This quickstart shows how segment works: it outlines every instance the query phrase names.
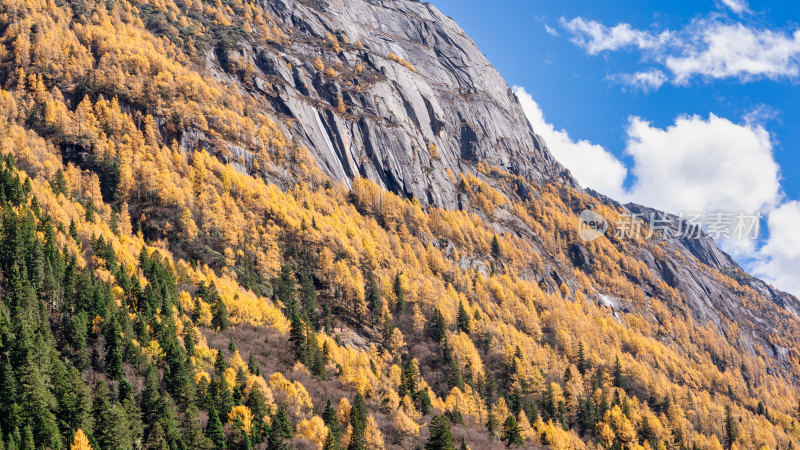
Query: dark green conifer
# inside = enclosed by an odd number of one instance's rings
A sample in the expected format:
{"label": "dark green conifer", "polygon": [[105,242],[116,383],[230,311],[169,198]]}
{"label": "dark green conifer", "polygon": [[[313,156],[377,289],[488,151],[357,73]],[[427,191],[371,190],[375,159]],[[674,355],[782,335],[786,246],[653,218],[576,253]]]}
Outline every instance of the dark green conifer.
{"label": "dark green conifer", "polygon": [[214,446],[217,450],[221,450],[226,448],[226,443],[224,430],[218,414],[215,408],[212,406],[208,413],[209,417],[206,427],[205,434],[212,442]]}
{"label": "dark green conifer", "polygon": [[402,315],[406,310],[406,305],[405,294],[402,285],[401,275],[400,271],[396,272],[393,284],[393,289],[395,296],[396,301],[395,310],[398,315]]}
{"label": "dark green conifer", "polygon": [[432,418],[430,425],[430,434],[425,446],[426,450],[455,450],[454,440],[447,420],[444,415],[439,415]]}
{"label": "dark green conifer", "polygon": [[518,423],[516,419],[513,414],[510,414],[505,421],[503,425],[503,430],[502,439],[506,444],[507,446],[516,445],[523,445],[524,441],[521,435]]}
{"label": "dark green conifer", "polygon": [[470,318],[465,309],[462,301],[459,301],[459,306],[457,316],[457,326],[458,330],[462,331],[468,334],[470,333]]}

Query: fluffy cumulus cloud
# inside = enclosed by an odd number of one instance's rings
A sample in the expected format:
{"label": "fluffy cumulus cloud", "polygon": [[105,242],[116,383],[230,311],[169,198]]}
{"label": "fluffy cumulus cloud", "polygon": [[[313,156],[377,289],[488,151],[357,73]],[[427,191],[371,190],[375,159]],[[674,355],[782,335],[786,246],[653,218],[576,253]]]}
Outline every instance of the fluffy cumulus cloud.
{"label": "fluffy cumulus cloud", "polygon": [[[575,140],[564,130],[559,130],[546,121],[541,108],[523,87],[513,88],[535,132],[543,137],[553,155],[570,170],[579,183],[622,201],[631,201],[655,207],[674,213],[691,210],[722,209],[733,211],[764,211],[770,209],[778,199],[780,189],[779,168],[772,155],[772,145],[769,134],[762,126],[753,124],[738,124],[712,114],[707,118],[696,116],[680,116],[669,128],[659,128],[638,117],[632,117],[626,129],[627,141],[625,152],[632,157],[633,164],[629,169],[609,151],[600,145],[584,140]],[[629,188],[623,186],[629,171],[635,181]]]}
{"label": "fluffy cumulus cloud", "polygon": [[724,209],[731,211],[763,211],[772,207],[780,192],[779,167],[773,157],[769,133],[763,127],[746,124],[737,124],[711,114],[707,119],[699,116],[683,116],[676,119],[673,125],[663,129],[656,127],[638,117],[631,118],[627,130],[628,137],[626,151],[633,159],[632,171],[635,181],[626,194],[629,199],[644,204],[654,206],[667,211]]}
{"label": "fluffy cumulus cloud", "polygon": [[[655,207],[669,212],[725,210],[734,213],[757,212],[767,217],[769,238],[762,245],[750,240],[720,242],[721,247],[741,261],[754,273],[784,290],[800,296],[800,280],[795,273],[800,264],[800,202],[783,202],[780,186],[780,167],[774,160],[772,143],[767,129],[755,122],[736,123],[712,114],[706,118],[698,116],[680,116],[668,127],[660,128],[638,117],[629,118],[625,151],[633,162],[629,168],[602,146],[583,140],[576,140],[546,121],[541,108],[521,86],[514,89],[535,132],[543,137],[554,156],[570,170],[579,183],[624,202],[633,202]],[[633,183],[626,187],[624,183],[629,174]]]}
{"label": "fluffy cumulus cloud", "polygon": [[515,86],[513,90],[520,101],[524,111],[535,132],[543,138],[554,157],[570,170],[575,178],[583,185],[613,196],[618,196],[622,194],[621,188],[627,173],[625,166],[603,147],[584,140],[574,141],[565,130],[558,130],[551,124],[546,121],[542,110],[532,97],[526,92],[524,88]]}
{"label": "fluffy cumulus cloud", "polygon": [[[792,32],[767,29],[731,22],[719,14],[704,18],[699,18],[681,30],[639,30],[629,24],[623,23],[610,27],[595,21],[579,17],[569,20],[561,19],[561,25],[572,36],[571,41],[584,49],[591,55],[628,48],[641,51],[643,60],[652,64],[657,64],[670,73],[672,81],[677,84],[686,84],[694,78],[715,79],[733,78],[745,82],[763,78],[774,79],[786,78],[795,80],[800,74],[800,28]],[[618,76],[619,80],[638,86],[647,80],[642,74],[653,73],[649,71],[636,74]],[[746,11],[746,2],[726,0],[725,4],[735,11]],[[654,88],[663,84],[664,80],[648,85]]]}
{"label": "fluffy cumulus cloud", "polygon": [[769,238],[758,254],[758,259],[753,268],[753,272],[758,276],[770,281],[778,288],[800,296],[800,278],[797,274],[797,269],[800,265],[800,216],[800,202],[792,201],[784,204],[774,210],[769,214],[768,221]]}

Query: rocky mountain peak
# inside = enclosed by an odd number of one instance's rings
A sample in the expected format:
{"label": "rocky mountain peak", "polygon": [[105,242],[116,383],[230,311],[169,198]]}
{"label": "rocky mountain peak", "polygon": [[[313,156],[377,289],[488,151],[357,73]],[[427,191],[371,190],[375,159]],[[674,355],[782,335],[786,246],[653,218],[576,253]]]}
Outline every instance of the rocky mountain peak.
{"label": "rocky mountain peak", "polygon": [[[346,181],[359,176],[371,179],[388,189],[417,199],[424,205],[457,207],[457,191],[447,173],[474,172],[479,161],[537,182],[556,179],[572,184],[570,176],[555,160],[533,132],[513,92],[469,37],[450,19],[429,4],[416,1],[311,1],[278,0],[263,3],[264,8],[291,30],[291,48],[247,48],[267,79],[278,81],[270,95],[276,110],[297,121],[290,133],[307,146],[332,178]],[[326,68],[313,67],[318,58]]]}

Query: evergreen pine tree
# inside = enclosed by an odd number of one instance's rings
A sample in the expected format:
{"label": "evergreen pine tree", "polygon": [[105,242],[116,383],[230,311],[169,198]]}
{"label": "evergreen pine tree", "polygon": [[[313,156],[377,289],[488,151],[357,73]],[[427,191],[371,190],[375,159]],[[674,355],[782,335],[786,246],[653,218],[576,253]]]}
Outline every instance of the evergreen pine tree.
{"label": "evergreen pine tree", "polygon": [[579,342],[578,346],[577,365],[578,370],[581,375],[585,375],[588,369],[588,363],[586,359],[584,347],[583,342]]}
{"label": "evergreen pine tree", "polygon": [[339,422],[336,409],[332,405],[329,397],[322,415],[323,420],[328,427],[330,438],[333,444],[333,448],[337,448],[343,431]]}
{"label": "evergreen pine tree", "polygon": [[329,304],[325,302],[323,309],[323,326],[324,324],[326,334],[330,335],[333,331],[333,321],[332,312]]}
{"label": "evergreen pine tree", "polygon": [[368,269],[366,273],[367,284],[366,288],[367,296],[367,305],[370,310],[372,319],[372,324],[374,325],[376,316],[380,314],[382,307],[382,301],[379,287],[375,276],[372,270]]}
{"label": "evergreen pine tree", "polygon": [[224,422],[227,420],[227,416],[233,407],[235,403],[232,392],[227,383],[222,377],[218,379],[213,379],[214,385],[214,394],[215,406],[222,421]]}
{"label": "evergreen pine tree", "polygon": [[457,387],[463,391],[465,386],[464,383],[461,370],[457,360],[451,357],[447,371],[447,380],[449,388]]}
{"label": "evergreen pine tree", "polygon": [[446,326],[444,317],[439,309],[435,308],[433,316],[429,323],[429,336],[437,342],[438,342],[444,339],[446,335]]}
{"label": "evergreen pine tree", "polygon": [[[145,387],[141,397],[141,409],[143,413],[144,422],[148,424],[154,424],[157,420],[159,412],[160,398],[161,398],[158,375],[157,369],[153,364],[149,364],[145,376]],[[162,432],[164,431],[162,426]]]}
{"label": "evergreen pine tree", "polygon": [[158,405],[157,420],[161,423],[167,440],[171,447],[182,446],[181,435],[179,427],[180,423],[178,416],[178,410],[171,396],[167,392],[163,392],[159,400]]}
{"label": "evergreen pine tree", "polygon": [[295,314],[291,319],[290,337],[289,339],[292,345],[296,360],[306,363],[308,361],[307,356],[307,336],[305,324],[299,316],[299,314]]}
{"label": "evergreen pine tree", "polygon": [[253,415],[252,424],[253,422],[252,437],[252,443],[257,444],[263,441],[265,435],[264,425],[265,427],[264,418],[270,413],[266,405],[266,399],[260,387],[256,385],[251,388],[245,404],[251,411]]}
{"label": "evergreen pine tree", "polygon": [[494,411],[490,411],[488,416],[487,423],[487,430],[491,437],[496,437],[498,432],[499,424],[497,417],[494,413]]}
{"label": "evergreen pine tree", "polygon": [[430,434],[425,446],[426,450],[455,450],[454,440],[447,420],[444,415],[439,415],[432,418],[430,425]]}
{"label": "evergreen pine tree", "polygon": [[187,358],[192,358],[195,354],[195,346],[198,341],[198,337],[197,332],[194,327],[191,321],[187,319],[184,322],[184,329],[185,333],[184,340],[184,347]]}
{"label": "evergreen pine tree", "polygon": [[216,444],[206,436],[200,426],[197,407],[193,405],[189,405],[184,412],[183,419],[181,423],[182,440],[188,449],[195,449],[202,450],[215,448]]}
{"label": "evergreen pine tree", "polygon": [[147,438],[147,448],[155,450],[170,450],[163,428],[159,422],[155,422],[151,428]]}
{"label": "evergreen pine tree", "polygon": [[505,421],[503,425],[503,429],[502,440],[505,441],[507,446],[516,445],[523,445],[524,441],[521,435],[518,423],[516,419],[513,414],[510,414]]}
{"label": "evergreen pine tree", "polygon": [[[53,386],[53,393],[57,401],[57,407],[55,411],[55,415],[62,430],[90,429],[91,423],[91,393],[78,370],[73,367],[69,367],[58,359],[53,365],[51,379]],[[69,434],[62,434],[65,440],[69,439]],[[0,397],[4,398],[2,392],[0,390]]]}
{"label": "evergreen pine tree", "polygon": [[368,411],[366,403],[364,398],[360,392],[358,392],[353,402],[350,413],[350,423],[352,427],[352,432],[350,441],[348,446],[348,450],[361,450],[366,448],[366,443],[364,434],[366,426]]}
{"label": "evergreen pine tree", "polygon": [[326,436],[323,446],[323,450],[339,450],[339,443],[336,438],[334,434],[329,430]]}
{"label": "evergreen pine tree", "polygon": [[400,271],[396,272],[393,284],[393,290],[395,295],[396,301],[395,310],[398,315],[402,315],[406,310],[406,305],[405,294],[402,285],[401,275]]}
{"label": "evergreen pine tree", "polygon": [[37,366],[28,364],[20,370],[21,374],[19,381],[20,409],[24,420],[29,426],[38,447],[51,448],[60,448],[62,441],[56,418],[50,409],[50,405],[56,404],[55,398],[46,386]]}
{"label": "evergreen pine tree", "polygon": [[216,298],[211,307],[212,311],[212,323],[213,327],[220,331],[224,331],[229,327],[229,323],[227,307],[220,296],[217,295]]}
{"label": "evergreen pine tree", "polygon": [[501,250],[497,235],[494,235],[492,240],[491,247],[492,256],[496,259],[501,257]]}
{"label": "evergreen pine tree", "polygon": [[285,410],[281,405],[275,414],[273,414],[272,423],[270,430],[270,438],[274,435],[278,436],[281,440],[288,439],[292,439],[294,434],[292,428]]}
{"label": "evergreen pine tree", "polygon": [[189,370],[186,366],[186,357],[177,339],[174,327],[169,327],[169,336],[161,341],[167,340],[163,345],[166,354],[165,356],[166,364],[164,374],[164,380],[169,392],[173,395],[177,402],[183,406],[187,405],[193,401],[195,397],[195,386],[191,378]]}
{"label": "evergreen pine tree", "polygon": [[252,353],[251,352],[248,358],[248,370],[251,374],[259,376],[261,375],[261,369],[259,364],[256,359]]}
{"label": "evergreen pine tree", "polygon": [[637,431],[639,442],[639,444],[644,444],[644,442],[649,442],[652,449],[657,447],[657,442],[655,433],[650,423],[649,418],[643,417],[640,424],[639,428]]}
{"label": "evergreen pine tree", "polygon": [[401,382],[398,390],[398,394],[401,398],[406,395],[413,397],[417,397],[417,381],[419,374],[417,366],[413,359],[408,359],[404,364],[402,373],[401,374]]}
{"label": "evergreen pine tree", "polygon": [[614,386],[618,388],[623,388],[624,379],[624,375],[622,367],[618,354],[615,361],[614,368],[612,374],[612,381]]}
{"label": "evergreen pine tree", "polygon": [[113,380],[122,376],[122,364],[123,362],[122,347],[119,325],[115,317],[114,317],[106,328],[105,338],[106,338],[106,372]]}
{"label": "evergreen pine tree", "polygon": [[457,316],[457,328],[465,333],[470,334],[470,318],[465,309],[462,301],[459,301],[459,306]]}
{"label": "evergreen pine tree", "polygon": [[28,425],[24,427],[20,444],[20,450],[36,450],[36,445],[34,440],[34,436],[31,425]]}
{"label": "evergreen pine tree", "polygon": [[267,447],[266,445],[267,450],[287,450],[289,448],[284,439],[279,433],[270,432],[267,442]]}
{"label": "evergreen pine tree", "polygon": [[133,442],[131,432],[132,429],[128,421],[126,412],[120,404],[112,399],[110,390],[104,380],[100,380],[95,387],[93,407],[93,415],[95,419],[94,435],[101,448],[128,449],[133,448]]}
{"label": "evergreen pine tree", "polygon": [[304,312],[312,328],[319,330],[319,317],[317,309],[317,294],[313,279],[311,275],[305,271],[301,274],[300,281],[300,296]]}
{"label": "evergreen pine tree", "polygon": [[279,276],[275,283],[274,292],[275,297],[284,305],[285,315],[288,317],[292,317],[297,311],[295,296],[295,276],[291,265],[288,262],[283,264],[280,275]]}
{"label": "evergreen pine tree", "polygon": [[222,348],[218,348],[216,354],[214,366],[216,372],[218,376],[223,376],[225,372],[228,367],[227,360],[224,355]]}
{"label": "evergreen pine tree", "polygon": [[206,426],[205,435],[210,439],[217,450],[221,450],[226,448],[226,443],[224,429],[216,410],[213,406],[212,406],[208,413],[209,417]]}
{"label": "evergreen pine tree", "polygon": [[724,431],[724,445],[726,449],[731,449],[733,445],[737,439],[739,434],[738,427],[732,413],[730,406],[726,405],[725,408]]}

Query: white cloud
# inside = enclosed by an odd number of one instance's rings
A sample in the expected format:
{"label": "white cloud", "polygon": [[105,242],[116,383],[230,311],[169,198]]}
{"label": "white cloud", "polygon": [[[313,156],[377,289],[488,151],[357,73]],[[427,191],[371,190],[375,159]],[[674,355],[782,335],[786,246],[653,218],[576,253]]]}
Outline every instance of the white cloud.
{"label": "white cloud", "polygon": [[559,36],[559,34],[557,30],[546,24],[544,24],[545,30],[547,33],[553,36]]}
{"label": "white cloud", "polygon": [[668,76],[658,69],[651,69],[651,70],[636,72],[632,74],[618,74],[607,77],[612,81],[626,85],[636,90],[640,90],[644,92],[648,92],[652,90],[657,90],[658,88],[669,80]]}
{"label": "white cloud", "polygon": [[786,78],[796,78],[800,64],[800,29],[790,35],[782,32],[748,28],[741,24],[730,25],[711,23],[706,27],[698,26],[697,34],[692,35],[692,42],[685,42],[679,55],[664,55],[664,64],[674,75],[676,83],[684,83],[696,75],[717,79],[728,78],[738,78],[743,81],[764,77],[771,79]]}
{"label": "white cloud", "polygon": [[731,211],[766,211],[775,204],[780,193],[779,168],[773,157],[769,133],[761,126],[735,124],[727,119],[710,114],[707,120],[698,116],[683,116],[676,119],[674,124],[664,129],[656,127],[638,117],[631,118],[627,131],[628,137],[626,152],[633,157],[632,173],[636,181],[626,193],[629,200],[671,212],[720,209]]}
{"label": "white cloud", "polygon": [[749,11],[749,7],[746,0],[721,0],[723,5],[731,9],[734,13],[739,14]]}
{"label": "white cloud", "polygon": [[649,49],[660,48],[668,42],[672,34],[669,30],[656,35],[650,32],[633,29],[631,25],[624,23],[619,24],[613,27],[608,27],[598,22],[577,17],[569,21],[561,18],[561,25],[574,35],[572,42],[584,48],[588,53],[593,55],[606,51],[612,51],[627,47],[636,47],[640,49]]}
{"label": "white cloud", "polygon": [[798,276],[797,269],[800,265],[800,218],[800,202],[792,201],[783,204],[770,213],[768,220],[769,238],[757,255],[761,258],[753,267],[753,273],[771,282],[778,288],[800,296],[800,276]]}
{"label": "white cloud", "polygon": [[775,121],[782,122],[782,115],[781,111],[769,105],[763,104],[759,104],[743,115],[742,118],[746,123],[754,125],[763,125],[771,121]]}
{"label": "white cloud", "polygon": [[[752,27],[741,23],[727,23],[723,16],[713,15],[706,18],[697,19],[681,30],[650,31],[633,28],[630,24],[624,23],[609,27],[598,22],[578,17],[571,20],[561,19],[561,26],[572,34],[572,42],[586,50],[590,55],[619,50],[627,47],[640,50],[644,61],[660,64],[671,73],[673,82],[683,85],[696,77],[711,79],[735,78],[745,82],[763,78],[774,79],[786,78],[795,79],[800,75],[800,29],[791,32]],[[746,8],[746,2],[726,0],[731,3]],[[630,81],[635,84],[638,80],[633,76]]]}
{"label": "white cloud", "polygon": [[635,181],[628,189],[623,186],[629,169],[603,146],[584,140],[573,140],[565,130],[558,130],[546,120],[540,107],[524,88],[515,86],[513,90],[521,102],[523,109],[535,132],[543,137],[554,157],[567,167],[580,184],[622,201],[631,201],[675,213],[682,211],[721,209],[732,211],[766,211],[776,205],[780,196],[779,165],[774,161],[769,133],[760,125],[734,123],[727,119],[710,114],[707,119],[697,116],[679,116],[671,126],[661,129],[638,117],[632,117],[626,129],[627,137],[625,152],[631,156],[633,161],[630,172]]}
{"label": "white cloud", "polygon": [[512,88],[520,101],[523,109],[535,132],[542,137],[555,158],[568,168],[581,185],[592,188],[600,192],[613,196],[618,196],[623,193],[622,186],[627,173],[625,166],[603,147],[585,140],[573,141],[565,130],[556,130],[552,124],[546,122],[542,110],[532,97],[521,87],[516,86]]}

